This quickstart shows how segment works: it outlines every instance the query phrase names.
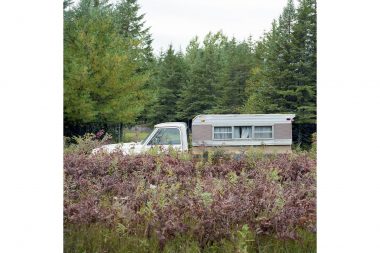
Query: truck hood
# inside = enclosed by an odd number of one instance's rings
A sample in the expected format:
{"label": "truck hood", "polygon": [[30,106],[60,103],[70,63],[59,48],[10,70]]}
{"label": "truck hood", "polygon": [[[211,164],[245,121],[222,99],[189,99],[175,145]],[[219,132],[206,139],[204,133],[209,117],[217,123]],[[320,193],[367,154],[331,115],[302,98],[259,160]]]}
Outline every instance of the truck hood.
{"label": "truck hood", "polygon": [[98,148],[92,150],[92,154],[96,154],[98,152],[105,151],[103,152],[111,153],[118,150],[122,151],[124,155],[131,154],[138,154],[142,153],[143,149],[143,145],[141,143],[131,142],[129,143],[122,143],[114,144],[104,145]]}

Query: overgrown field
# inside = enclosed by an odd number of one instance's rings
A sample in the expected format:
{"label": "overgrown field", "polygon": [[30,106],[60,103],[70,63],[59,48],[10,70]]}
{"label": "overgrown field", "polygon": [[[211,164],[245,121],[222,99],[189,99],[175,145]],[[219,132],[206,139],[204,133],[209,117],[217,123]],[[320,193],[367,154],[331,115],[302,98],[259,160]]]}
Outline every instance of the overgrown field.
{"label": "overgrown field", "polygon": [[223,157],[220,153],[210,154],[207,160],[196,161],[185,155],[174,154],[149,154],[133,156],[125,156],[120,153],[89,155],[85,148],[72,148],[65,150],[64,161],[64,252],[304,252],[316,252],[316,160],[307,153],[268,156],[251,152],[242,159],[236,160]]}

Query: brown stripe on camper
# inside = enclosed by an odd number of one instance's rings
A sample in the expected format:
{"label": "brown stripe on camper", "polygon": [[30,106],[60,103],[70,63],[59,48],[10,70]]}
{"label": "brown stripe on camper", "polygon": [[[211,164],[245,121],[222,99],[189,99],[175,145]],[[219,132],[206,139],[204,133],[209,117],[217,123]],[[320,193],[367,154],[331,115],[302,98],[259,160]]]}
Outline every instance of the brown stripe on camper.
{"label": "brown stripe on camper", "polygon": [[193,125],[192,128],[192,139],[193,141],[197,141],[212,140],[212,125]]}
{"label": "brown stripe on camper", "polygon": [[274,139],[292,139],[292,125],[290,124],[274,124]]}

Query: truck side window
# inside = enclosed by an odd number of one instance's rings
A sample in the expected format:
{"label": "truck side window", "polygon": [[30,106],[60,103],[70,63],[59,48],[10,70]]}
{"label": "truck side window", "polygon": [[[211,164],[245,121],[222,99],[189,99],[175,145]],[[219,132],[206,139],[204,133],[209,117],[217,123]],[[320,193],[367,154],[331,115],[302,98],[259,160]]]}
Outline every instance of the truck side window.
{"label": "truck side window", "polygon": [[180,138],[180,134],[179,129],[175,128],[160,128],[153,137],[148,144],[149,145],[180,145],[181,143]]}

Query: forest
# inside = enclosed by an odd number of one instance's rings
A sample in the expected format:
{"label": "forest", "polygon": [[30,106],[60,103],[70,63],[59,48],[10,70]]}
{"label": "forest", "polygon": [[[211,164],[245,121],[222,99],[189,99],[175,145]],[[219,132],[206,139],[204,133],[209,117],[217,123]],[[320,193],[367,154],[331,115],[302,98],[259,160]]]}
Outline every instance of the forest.
{"label": "forest", "polygon": [[183,51],[174,50],[173,45],[168,45],[167,49],[155,56],[152,45],[153,38],[149,27],[145,26],[146,16],[141,12],[138,0],[123,0],[115,2],[94,0],[81,0],[75,4],[69,0],[64,0],[64,136],[80,135],[104,129],[112,133],[113,129],[137,125],[151,126],[160,122],[175,121],[187,122],[188,126],[195,115],[206,113],[220,114],[235,113],[295,113],[296,117],[293,126],[293,139],[295,144],[303,148],[310,147],[312,133],[316,132],[316,0],[288,1],[281,15],[273,21],[269,31],[264,31],[260,39],[254,41],[250,36],[242,41],[226,35],[221,31],[208,33],[203,39],[195,35]]}

